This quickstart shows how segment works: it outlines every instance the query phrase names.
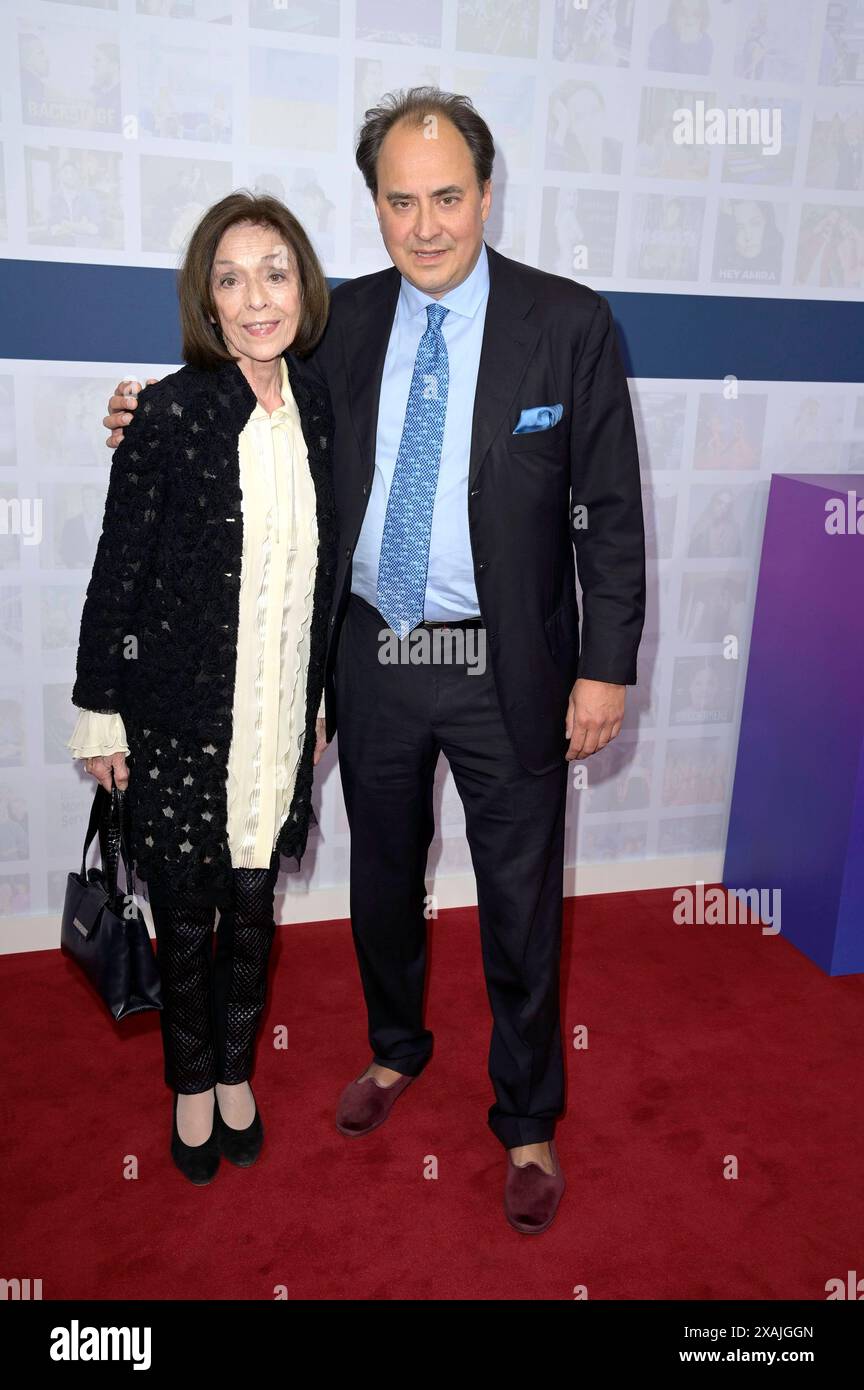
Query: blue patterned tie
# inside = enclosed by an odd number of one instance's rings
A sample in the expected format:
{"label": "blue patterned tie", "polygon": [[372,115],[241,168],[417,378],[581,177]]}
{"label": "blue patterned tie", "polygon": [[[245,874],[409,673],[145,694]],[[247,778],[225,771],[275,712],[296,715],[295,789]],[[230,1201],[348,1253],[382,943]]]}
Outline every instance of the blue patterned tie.
{"label": "blue patterned tie", "polygon": [[427,326],[417,350],[400,444],[386,508],[377,582],[377,607],[394,631],[402,638],[423,619],[432,520],[442,448],[449,382],[448,354],[441,327],[448,310],[438,303],[427,305]]}

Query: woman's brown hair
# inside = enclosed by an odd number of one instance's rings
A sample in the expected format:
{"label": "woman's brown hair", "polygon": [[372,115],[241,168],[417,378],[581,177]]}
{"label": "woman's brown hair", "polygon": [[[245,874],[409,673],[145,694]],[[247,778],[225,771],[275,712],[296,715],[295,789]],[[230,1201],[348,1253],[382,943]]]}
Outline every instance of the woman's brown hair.
{"label": "woman's brown hair", "polygon": [[323,334],[329,309],[329,292],[323,270],[307,235],[300,222],[282,202],[269,195],[260,195],[241,189],[231,193],[206,211],[191,234],[178,278],[183,360],[189,365],[201,368],[215,368],[236,358],[227,349],[220,329],[211,286],[212,267],[218,245],[225,232],[238,223],[249,223],[270,228],[284,240],[295,258],[300,285],[301,314],[291,351],[300,355],[310,352]]}

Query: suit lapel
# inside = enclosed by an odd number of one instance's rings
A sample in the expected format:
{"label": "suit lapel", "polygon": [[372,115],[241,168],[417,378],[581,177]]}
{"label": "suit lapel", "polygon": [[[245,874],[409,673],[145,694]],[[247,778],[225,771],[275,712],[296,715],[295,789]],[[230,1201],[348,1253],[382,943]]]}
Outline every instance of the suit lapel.
{"label": "suit lapel", "polygon": [[523,376],[540,338],[540,329],[526,322],[525,317],[533,303],[533,296],[518,265],[487,246],[490,284],[474,404],[468,486],[473,486],[494,439],[504,422]]}
{"label": "suit lapel", "polygon": [[343,330],[346,363],[349,380],[349,400],[353,426],[367,475],[371,475],[374,465],[379,400],[386,354],[398,300],[401,278],[396,268],[392,267],[373,282],[358,301],[353,316]]}

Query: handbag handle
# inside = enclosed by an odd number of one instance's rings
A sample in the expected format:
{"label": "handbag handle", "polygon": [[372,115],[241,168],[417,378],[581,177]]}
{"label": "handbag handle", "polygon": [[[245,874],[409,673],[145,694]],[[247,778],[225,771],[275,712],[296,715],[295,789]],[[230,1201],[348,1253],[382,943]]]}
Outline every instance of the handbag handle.
{"label": "handbag handle", "polygon": [[131,891],[132,883],[132,874],[130,866],[130,857],[126,832],[126,807],[125,792],[114,785],[112,792],[112,821],[116,810],[117,829],[116,844],[109,839],[108,853],[109,857],[109,867],[112,895],[117,895],[118,854],[123,863],[126,875],[127,892]]}
{"label": "handbag handle", "polygon": [[[113,784],[111,794],[101,784],[97,784],[94,796],[82,853],[81,878],[86,882],[86,856],[93,838],[98,833],[102,865],[106,878],[106,885],[110,901],[116,897],[119,862],[121,857],[127,874],[127,888],[131,881],[128,846],[126,841],[124,807],[124,793]],[[112,785],[114,780],[114,773],[112,768]]]}

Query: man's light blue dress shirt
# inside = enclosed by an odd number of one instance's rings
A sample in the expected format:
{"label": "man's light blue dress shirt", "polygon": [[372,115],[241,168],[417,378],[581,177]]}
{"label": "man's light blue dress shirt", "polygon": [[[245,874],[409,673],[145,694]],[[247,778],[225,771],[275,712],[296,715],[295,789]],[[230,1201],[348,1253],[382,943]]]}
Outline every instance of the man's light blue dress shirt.
{"label": "man's light blue dress shirt", "polygon": [[467,278],[437,301],[403,278],[383,371],[377,425],[375,467],[369,501],[354,555],[351,589],[377,608],[377,578],[387,501],[401,439],[416,354],[427,325],[426,305],[437,302],[449,309],[441,327],[449,357],[449,388],[440,467],[432,521],[424,612],[426,621],[454,620],[479,614],[468,523],[468,475],[475,395],[489,287],[488,261],[484,242],[476,264]]}

